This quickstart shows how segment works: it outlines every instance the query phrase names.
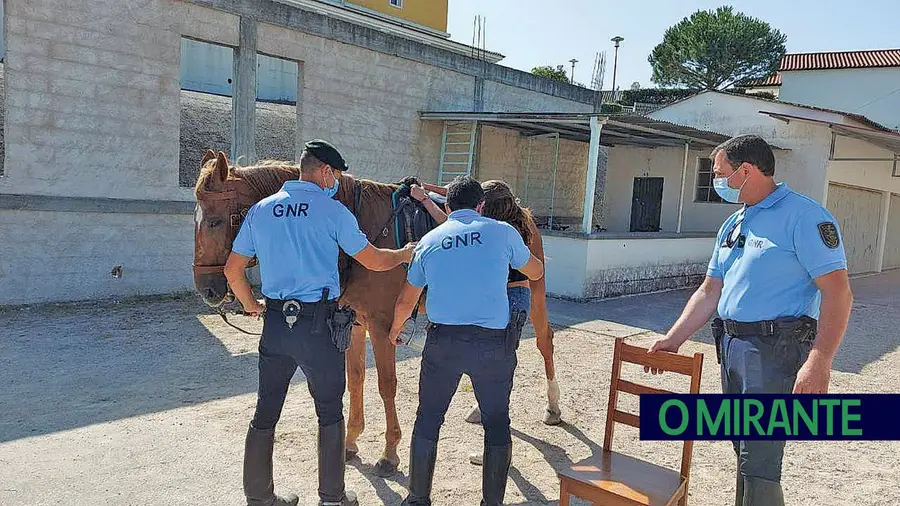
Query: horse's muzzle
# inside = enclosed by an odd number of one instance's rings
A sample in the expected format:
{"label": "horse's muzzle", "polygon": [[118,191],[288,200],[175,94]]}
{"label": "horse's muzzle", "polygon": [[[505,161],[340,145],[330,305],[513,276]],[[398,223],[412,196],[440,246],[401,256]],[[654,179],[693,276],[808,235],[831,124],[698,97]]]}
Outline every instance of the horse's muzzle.
{"label": "horse's muzzle", "polygon": [[195,273],[194,277],[195,287],[198,293],[207,305],[214,307],[218,307],[230,301],[233,297],[230,293],[226,279],[223,274],[199,274]]}

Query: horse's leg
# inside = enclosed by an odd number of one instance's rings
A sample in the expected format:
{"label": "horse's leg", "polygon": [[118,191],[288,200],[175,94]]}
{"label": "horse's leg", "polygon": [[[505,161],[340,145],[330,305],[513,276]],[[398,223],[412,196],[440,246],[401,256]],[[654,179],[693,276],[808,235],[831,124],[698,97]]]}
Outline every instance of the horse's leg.
{"label": "horse's leg", "polygon": [[395,402],[397,387],[396,364],[396,346],[389,341],[387,329],[379,329],[371,328],[370,333],[377,370],[379,391],[385,408],[386,430],[385,436],[386,440],[384,452],[375,466],[374,472],[377,476],[386,477],[393,475],[397,471],[400,461],[397,449],[402,435]]}
{"label": "horse's leg", "polygon": [[346,353],[347,382],[350,400],[349,415],[346,437],[346,449],[345,454],[346,460],[350,460],[358,454],[357,440],[364,429],[365,422],[364,417],[364,384],[366,369],[366,325],[353,326],[351,337],[351,344]]}
{"label": "horse's leg", "polygon": [[553,341],[554,335],[553,330],[549,322],[549,316],[546,301],[546,287],[543,279],[531,283],[532,295],[531,320],[535,330],[537,346],[544,360],[545,372],[547,380],[547,392],[548,402],[543,422],[548,425],[558,425],[561,421],[561,410],[559,406],[559,398],[560,394],[555,375],[555,366],[553,357],[554,349]]}

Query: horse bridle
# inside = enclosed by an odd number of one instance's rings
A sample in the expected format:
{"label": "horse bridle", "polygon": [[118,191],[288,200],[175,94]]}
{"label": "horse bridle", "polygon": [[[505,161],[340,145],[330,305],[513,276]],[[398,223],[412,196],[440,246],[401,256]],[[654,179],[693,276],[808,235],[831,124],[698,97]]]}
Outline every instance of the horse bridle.
{"label": "horse bridle", "polygon": [[[242,208],[237,202],[237,191],[232,189],[219,192],[202,192],[202,200],[218,201],[231,199],[236,203],[230,210],[228,224],[229,228],[228,237],[229,244],[232,244],[250,207]],[[262,334],[248,331],[236,326],[227,320],[227,314],[247,315],[242,311],[226,311],[224,305],[234,301],[234,296],[230,286],[226,283],[227,290],[224,299],[214,308],[218,314],[227,325],[247,335],[258,336]],[[200,265],[192,264],[192,268],[195,275],[210,274],[224,274],[225,265]],[[248,267],[253,267],[258,262],[255,257],[249,262]]]}
{"label": "horse bridle", "polygon": [[[248,315],[242,311],[226,311],[223,306],[234,301],[234,296],[229,284],[227,288],[226,295],[222,302],[214,308],[218,314],[227,325],[247,335],[260,336],[262,333],[256,333],[245,330],[228,321],[227,314]],[[241,209],[239,205],[235,205],[229,216],[229,244],[233,242],[250,207]],[[237,192],[233,189],[220,192],[202,192],[203,200],[227,200],[232,199],[237,202]],[[224,274],[225,265],[213,265],[199,266],[193,263],[192,267],[195,274]],[[354,179],[354,190],[352,214],[358,218],[362,194],[362,186],[359,180]],[[377,234],[386,237],[389,232],[390,222],[394,220],[402,206],[398,206],[380,229],[376,229]],[[248,267],[254,266],[258,260],[254,257]],[[367,237],[371,243],[375,237]]]}

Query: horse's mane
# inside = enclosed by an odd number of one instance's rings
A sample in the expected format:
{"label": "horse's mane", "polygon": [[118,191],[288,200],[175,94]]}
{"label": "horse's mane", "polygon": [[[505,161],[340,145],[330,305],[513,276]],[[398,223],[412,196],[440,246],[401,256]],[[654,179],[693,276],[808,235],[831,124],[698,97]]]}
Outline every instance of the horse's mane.
{"label": "horse's mane", "polygon": [[[228,181],[242,180],[257,194],[263,196],[271,195],[280,190],[287,175],[300,177],[300,164],[279,160],[263,160],[253,165],[247,166],[234,165],[229,167]],[[389,196],[397,189],[398,185],[415,181],[415,178],[405,178],[397,183],[383,183],[362,178],[357,178],[348,172],[341,175],[341,193],[348,192],[359,182],[364,197],[368,195]],[[201,168],[195,187],[195,192],[200,193],[206,190],[208,184],[217,167],[216,160],[212,159],[206,162]],[[340,198],[346,202],[350,201],[349,194],[346,199]]]}
{"label": "horse's mane", "polygon": [[[276,160],[263,160],[254,165],[244,167],[240,166],[230,166],[228,180],[242,180],[257,194],[263,196],[271,195],[280,190],[287,174],[299,176],[300,168],[298,164]],[[209,181],[216,168],[216,159],[207,162],[201,169],[195,188],[195,192],[201,192],[205,190]]]}

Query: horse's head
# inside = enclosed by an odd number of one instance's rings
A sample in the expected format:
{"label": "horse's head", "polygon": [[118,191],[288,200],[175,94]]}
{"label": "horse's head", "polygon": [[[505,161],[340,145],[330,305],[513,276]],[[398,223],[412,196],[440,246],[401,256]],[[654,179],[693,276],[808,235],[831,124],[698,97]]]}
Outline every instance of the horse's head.
{"label": "horse's head", "polygon": [[224,266],[231,249],[232,243],[240,227],[247,210],[260,198],[247,188],[245,180],[233,176],[233,171],[224,152],[216,153],[209,149],[203,158],[195,192],[197,203],[195,211],[195,244],[193,268],[195,288],[207,304],[216,308],[232,299],[224,273]]}

